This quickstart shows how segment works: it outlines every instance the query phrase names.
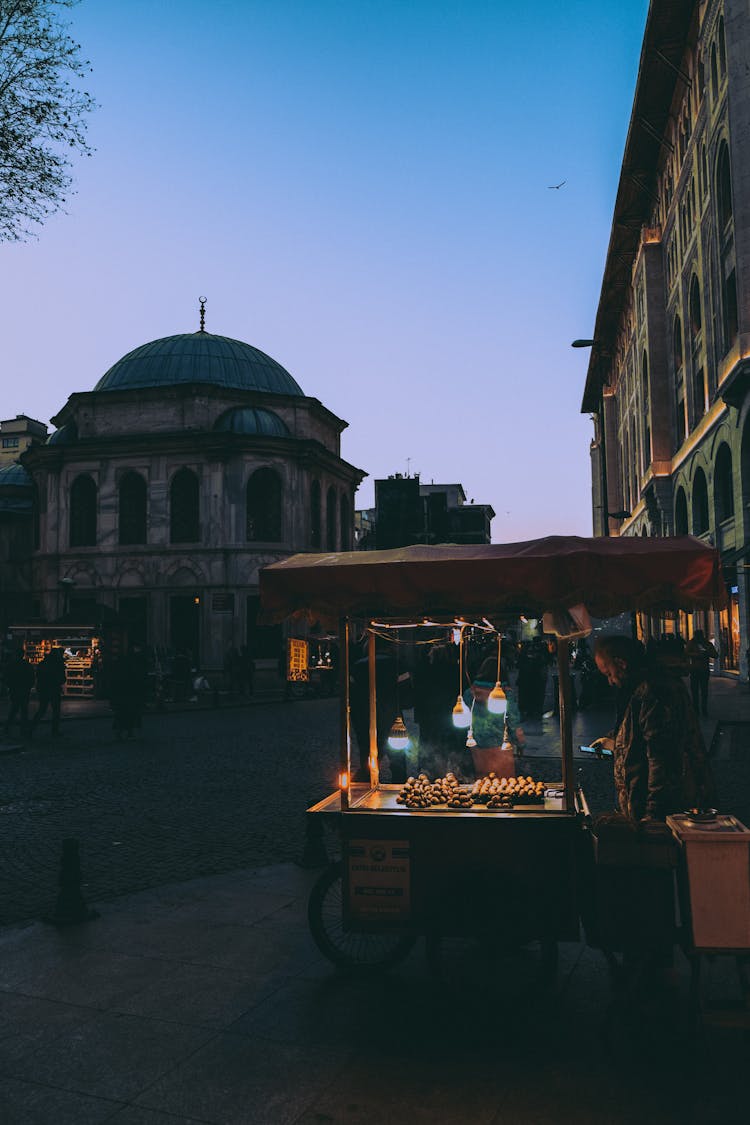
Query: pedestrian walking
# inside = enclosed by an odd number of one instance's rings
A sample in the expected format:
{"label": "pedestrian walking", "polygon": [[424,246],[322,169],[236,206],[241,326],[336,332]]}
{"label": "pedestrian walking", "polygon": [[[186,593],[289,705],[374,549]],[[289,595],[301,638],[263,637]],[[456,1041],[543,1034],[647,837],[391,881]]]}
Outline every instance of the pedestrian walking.
{"label": "pedestrian walking", "polygon": [[718,653],[715,647],[705,636],[703,630],[697,629],[685,646],[684,653],[689,663],[689,674],[691,695],[696,711],[704,716],[708,715],[708,693],[710,677],[709,661],[718,657]]}
{"label": "pedestrian walking", "polygon": [[5,725],[5,733],[9,734],[17,717],[22,735],[27,735],[29,727],[28,714],[30,693],[34,682],[34,670],[20,650],[6,667],[4,673],[4,681],[9,693],[9,710]]}
{"label": "pedestrian walking", "polygon": [[66,674],[63,651],[59,648],[51,648],[38,666],[36,676],[36,687],[38,699],[38,707],[30,725],[30,735],[35,730],[38,724],[46,715],[49,709],[51,713],[51,732],[53,737],[60,736],[61,696]]}

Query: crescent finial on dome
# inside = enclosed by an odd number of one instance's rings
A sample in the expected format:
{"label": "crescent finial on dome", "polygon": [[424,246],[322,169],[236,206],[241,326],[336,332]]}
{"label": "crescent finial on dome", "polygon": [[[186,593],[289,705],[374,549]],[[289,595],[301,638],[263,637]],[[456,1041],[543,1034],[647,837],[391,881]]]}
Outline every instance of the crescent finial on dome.
{"label": "crescent finial on dome", "polygon": [[205,306],[207,302],[207,298],[203,296],[199,296],[200,310],[200,325],[199,332],[205,332]]}

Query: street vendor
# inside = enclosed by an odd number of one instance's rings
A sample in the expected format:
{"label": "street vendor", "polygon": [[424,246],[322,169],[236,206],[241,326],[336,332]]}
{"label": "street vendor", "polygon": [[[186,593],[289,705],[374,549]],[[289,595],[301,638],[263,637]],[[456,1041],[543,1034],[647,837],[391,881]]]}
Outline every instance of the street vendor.
{"label": "street vendor", "polygon": [[689,695],[681,679],[672,675],[656,662],[649,661],[642,644],[626,636],[612,635],[597,638],[593,655],[598,669],[616,689],[616,724],[613,732],[591,743],[596,750],[608,749],[614,753],[614,776],[619,809],[631,822],[664,821],[668,814],[714,803],[714,787],[700,725]]}
{"label": "street vendor", "polygon": [[497,661],[494,656],[486,659],[480,666],[464,696],[464,700],[471,711],[471,731],[476,747],[470,747],[475,771],[478,777],[493,771],[499,776],[516,776],[514,757],[520,755],[525,745],[525,737],[520,724],[520,716],[515,689],[503,681],[502,686],[507,698],[507,706],[504,715],[488,711],[487,700],[496,683]]}

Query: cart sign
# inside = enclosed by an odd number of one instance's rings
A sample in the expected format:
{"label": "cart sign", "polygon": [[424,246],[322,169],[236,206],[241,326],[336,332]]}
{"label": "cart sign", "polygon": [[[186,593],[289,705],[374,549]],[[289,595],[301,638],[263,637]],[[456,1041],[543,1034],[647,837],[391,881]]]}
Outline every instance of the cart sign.
{"label": "cart sign", "polygon": [[308,642],[304,640],[291,638],[288,642],[287,681],[304,682],[309,681],[309,647]]}
{"label": "cart sign", "polygon": [[410,916],[410,846],[408,840],[350,840],[348,846],[349,908],[349,919],[362,921],[369,920],[404,919]]}

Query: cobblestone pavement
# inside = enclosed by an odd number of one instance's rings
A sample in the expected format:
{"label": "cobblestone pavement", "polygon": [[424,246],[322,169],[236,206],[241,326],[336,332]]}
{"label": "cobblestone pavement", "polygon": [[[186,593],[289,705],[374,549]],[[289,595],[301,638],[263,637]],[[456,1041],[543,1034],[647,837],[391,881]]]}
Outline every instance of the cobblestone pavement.
{"label": "cobblestone pavement", "polygon": [[[61,739],[51,739],[48,726],[41,726],[32,744],[22,752],[0,754],[0,925],[42,916],[55,906],[62,839],[72,836],[80,840],[85,899],[95,902],[177,880],[300,859],[304,848],[305,808],[331,791],[337,773],[338,699],[321,699],[145,716],[143,736],[134,742],[116,742],[109,718],[67,719]],[[749,820],[750,768],[745,726],[724,739],[716,766],[723,808]],[[589,759],[577,753],[576,768],[593,813],[613,807],[612,764]],[[559,772],[559,760],[546,757],[558,739],[556,719],[550,718],[538,730],[528,727],[530,754],[519,767],[547,779]],[[611,725],[609,713],[585,712],[574,717],[574,745],[588,741]]]}
{"label": "cobblestone pavement", "polygon": [[116,742],[108,718],[63,722],[63,737],[52,740],[47,727],[41,726],[29,750],[0,757],[0,924],[45,914],[55,903],[62,838],[79,837],[86,900],[99,900],[175,880],[299,858],[304,843],[304,808],[330,791],[336,771],[337,700],[324,700],[145,717],[143,738],[130,742]]}

